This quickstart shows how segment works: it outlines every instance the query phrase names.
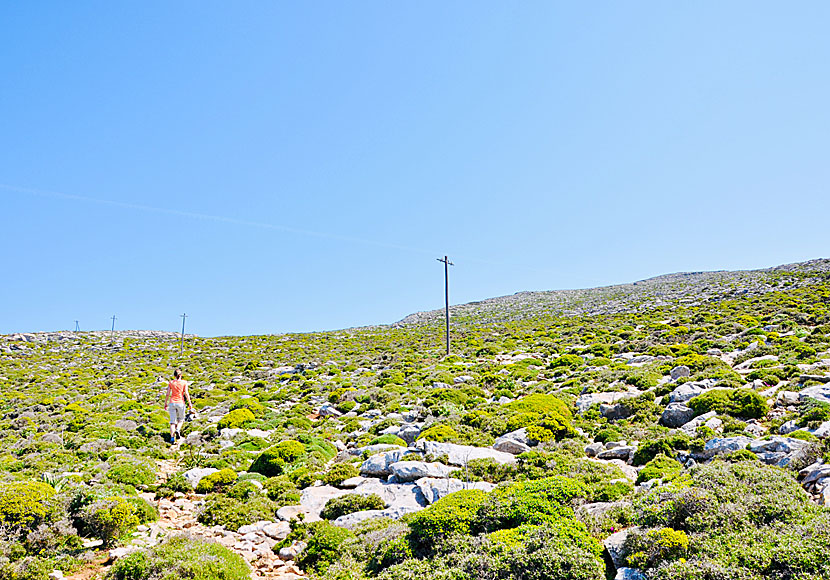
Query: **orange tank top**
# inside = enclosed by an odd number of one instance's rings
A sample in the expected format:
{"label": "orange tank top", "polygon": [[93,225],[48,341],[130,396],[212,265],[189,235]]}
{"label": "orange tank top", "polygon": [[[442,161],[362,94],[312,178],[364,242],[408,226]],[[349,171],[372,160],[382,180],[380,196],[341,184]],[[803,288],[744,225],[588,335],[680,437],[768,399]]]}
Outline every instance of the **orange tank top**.
{"label": "orange tank top", "polygon": [[174,380],[169,383],[170,393],[170,401],[173,403],[184,403],[184,392],[187,385],[187,382],[183,380]]}

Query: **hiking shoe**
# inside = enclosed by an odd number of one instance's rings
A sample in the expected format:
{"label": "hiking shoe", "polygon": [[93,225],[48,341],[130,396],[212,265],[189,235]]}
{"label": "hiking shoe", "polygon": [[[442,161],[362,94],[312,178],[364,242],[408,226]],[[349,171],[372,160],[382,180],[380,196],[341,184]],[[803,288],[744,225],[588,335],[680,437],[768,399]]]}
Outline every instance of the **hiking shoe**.
{"label": "hiking shoe", "polygon": [[171,445],[175,445],[176,441],[176,437],[174,436],[175,437],[171,437]]}

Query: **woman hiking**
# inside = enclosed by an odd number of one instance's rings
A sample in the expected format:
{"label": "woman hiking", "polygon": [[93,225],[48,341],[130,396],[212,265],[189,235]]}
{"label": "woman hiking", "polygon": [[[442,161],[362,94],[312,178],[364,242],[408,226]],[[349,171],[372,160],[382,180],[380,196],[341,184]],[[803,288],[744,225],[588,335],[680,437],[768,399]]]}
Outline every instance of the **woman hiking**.
{"label": "woman hiking", "polygon": [[185,401],[186,399],[190,413],[194,411],[188,388],[189,382],[182,380],[182,371],[178,368],[174,370],[174,380],[169,382],[166,394],[164,410],[169,411],[170,419],[170,433],[171,445],[175,444],[177,437],[181,437],[181,428],[185,420]]}

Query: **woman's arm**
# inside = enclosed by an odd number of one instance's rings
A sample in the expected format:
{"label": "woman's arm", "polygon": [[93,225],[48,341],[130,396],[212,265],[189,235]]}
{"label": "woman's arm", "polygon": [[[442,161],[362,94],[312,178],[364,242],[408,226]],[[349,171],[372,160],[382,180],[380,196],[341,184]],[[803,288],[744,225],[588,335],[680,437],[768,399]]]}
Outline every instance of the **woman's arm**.
{"label": "woman's arm", "polygon": [[189,383],[185,384],[184,392],[184,396],[190,410],[193,411],[193,407],[190,396],[189,391]]}

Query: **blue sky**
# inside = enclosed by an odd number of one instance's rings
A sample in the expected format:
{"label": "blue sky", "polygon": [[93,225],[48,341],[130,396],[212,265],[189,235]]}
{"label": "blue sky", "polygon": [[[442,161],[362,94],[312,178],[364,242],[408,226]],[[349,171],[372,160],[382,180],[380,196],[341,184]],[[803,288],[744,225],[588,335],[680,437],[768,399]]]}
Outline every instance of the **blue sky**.
{"label": "blue sky", "polygon": [[588,287],[631,281],[674,271],[765,267],[829,255],[830,41],[826,33],[830,7],[826,2],[474,2],[21,2],[0,4],[0,225],[4,282],[0,287],[0,333],[74,328],[102,329],[116,313],[119,328],[177,329],[181,312],[188,312],[188,329],[201,335],[252,334],[329,329],[395,321],[412,312],[443,306],[442,254],[451,258],[451,301],[457,304],[520,291]]}

